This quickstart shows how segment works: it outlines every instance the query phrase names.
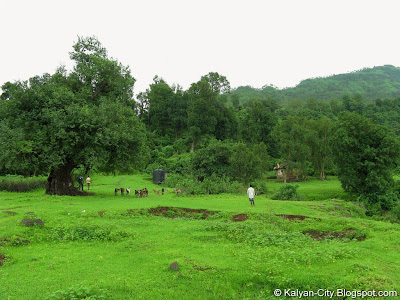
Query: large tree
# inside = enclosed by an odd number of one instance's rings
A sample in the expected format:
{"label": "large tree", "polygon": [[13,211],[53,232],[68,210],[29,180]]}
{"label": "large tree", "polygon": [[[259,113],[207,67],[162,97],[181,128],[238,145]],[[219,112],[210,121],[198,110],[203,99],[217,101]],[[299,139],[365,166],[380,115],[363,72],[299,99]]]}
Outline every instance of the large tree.
{"label": "large tree", "polygon": [[[333,157],[337,166],[339,179],[345,191],[349,192],[350,194],[362,196],[370,201],[379,202],[382,195],[389,194],[393,191],[393,173],[396,166],[398,165],[400,156],[400,146],[395,134],[385,127],[375,124],[367,118],[356,113],[344,112],[340,116],[338,121],[334,129],[334,133],[332,137]],[[380,206],[387,209],[386,203]],[[368,203],[371,204],[381,204],[379,203]]]}
{"label": "large tree", "polygon": [[[0,162],[4,167],[15,167],[21,164],[25,169],[30,165],[35,172],[49,174],[46,194],[73,195],[79,194],[73,185],[72,172],[76,167],[84,166],[88,172],[94,165],[106,171],[116,170],[127,170],[137,166],[144,158],[146,140],[145,130],[136,117],[133,108],[133,87],[135,80],[131,75],[129,68],[108,57],[105,49],[95,37],[79,38],[69,56],[75,63],[73,71],[68,74],[61,66],[54,75],[35,76],[28,81],[3,84],[2,102],[0,106],[0,128],[1,150]],[[11,144],[3,141],[7,138],[12,138]]]}

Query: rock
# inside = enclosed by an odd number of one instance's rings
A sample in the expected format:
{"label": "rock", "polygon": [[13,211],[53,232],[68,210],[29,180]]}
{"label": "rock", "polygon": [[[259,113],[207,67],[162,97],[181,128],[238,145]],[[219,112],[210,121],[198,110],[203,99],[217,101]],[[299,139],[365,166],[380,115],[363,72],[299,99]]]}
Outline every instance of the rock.
{"label": "rock", "polygon": [[22,225],[29,226],[34,226],[35,224],[39,226],[43,226],[44,224],[44,222],[40,219],[23,219],[21,222]]}
{"label": "rock", "polygon": [[15,215],[18,213],[11,211],[4,211],[2,212],[10,215]]}
{"label": "rock", "polygon": [[169,265],[170,270],[178,271],[179,269],[178,263],[176,262],[172,262],[174,263],[171,263],[170,267]]}

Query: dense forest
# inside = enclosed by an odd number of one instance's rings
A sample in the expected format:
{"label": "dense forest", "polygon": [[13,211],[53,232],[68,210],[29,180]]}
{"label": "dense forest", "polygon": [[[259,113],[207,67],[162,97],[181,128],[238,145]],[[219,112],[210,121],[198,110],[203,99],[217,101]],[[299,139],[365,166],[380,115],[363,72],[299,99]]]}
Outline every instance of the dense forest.
{"label": "dense forest", "polygon": [[398,190],[393,179],[399,160],[400,110],[400,69],[392,66],[383,66],[330,77],[304,80],[297,87],[280,90],[268,85],[261,89],[242,87],[232,90],[228,78],[216,72],[207,73],[185,90],[178,85],[169,85],[166,80],[157,76],[147,90],[134,97],[133,90],[135,80],[127,67],[107,56],[107,52],[95,38],[80,38],[70,55],[76,66],[70,73],[61,66],[54,74],[46,74],[21,82],[7,82],[2,87],[0,110],[0,170],[1,174],[44,175],[49,176],[47,194],[75,194],[73,175],[77,169],[81,172],[129,173],[139,171],[151,173],[154,168],[168,169],[171,186],[179,182],[188,192],[205,193],[225,192],[253,182],[261,192],[265,187],[262,180],[271,174],[277,164],[284,164],[288,181],[303,180],[314,177],[324,180],[330,175],[338,176],[346,192],[361,199],[373,211],[388,210],[398,204]]}

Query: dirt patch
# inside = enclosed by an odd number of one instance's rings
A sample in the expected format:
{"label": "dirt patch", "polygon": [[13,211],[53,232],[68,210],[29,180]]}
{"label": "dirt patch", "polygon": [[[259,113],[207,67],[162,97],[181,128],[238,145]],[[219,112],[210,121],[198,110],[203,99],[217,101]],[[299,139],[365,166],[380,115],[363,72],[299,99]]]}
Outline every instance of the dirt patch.
{"label": "dirt patch", "polygon": [[3,213],[11,215],[15,215],[18,213],[11,211],[3,211]]}
{"label": "dirt patch", "polygon": [[310,217],[299,215],[290,215],[282,214],[278,214],[275,216],[279,216],[283,218],[283,219],[294,220],[300,220],[302,221]]}
{"label": "dirt patch", "polygon": [[333,239],[331,238],[342,239],[353,240],[362,241],[366,239],[366,234],[358,231],[353,228],[349,228],[338,232],[323,232],[315,230],[305,231],[304,230],[303,234],[308,235],[313,239],[318,240]]}
{"label": "dirt patch", "polygon": [[204,209],[193,209],[189,208],[173,207],[156,207],[154,208],[150,208],[146,211],[149,213],[156,216],[162,216],[170,218],[181,217],[187,217],[194,218],[205,219],[209,216],[218,213],[217,211],[211,211]]}
{"label": "dirt patch", "polygon": [[202,271],[211,270],[214,268],[210,267],[206,267],[196,266],[197,265],[193,266],[195,270]]}
{"label": "dirt patch", "polygon": [[246,214],[237,214],[239,215],[234,215],[232,218],[232,222],[239,222],[246,221],[248,219],[248,215]]}
{"label": "dirt patch", "polygon": [[21,224],[25,226],[29,226],[29,227],[37,225],[38,226],[44,226],[44,222],[40,219],[23,219],[22,221],[21,219]]}

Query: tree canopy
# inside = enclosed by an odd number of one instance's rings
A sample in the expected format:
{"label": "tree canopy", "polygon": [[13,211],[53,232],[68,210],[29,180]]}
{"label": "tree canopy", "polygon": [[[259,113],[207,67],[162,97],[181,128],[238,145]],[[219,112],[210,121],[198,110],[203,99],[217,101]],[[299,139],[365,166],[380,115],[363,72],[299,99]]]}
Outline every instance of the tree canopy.
{"label": "tree canopy", "polygon": [[101,169],[109,171],[116,169],[131,169],[139,165],[145,156],[146,140],[145,129],[135,116],[133,108],[133,87],[135,80],[130,74],[129,68],[125,67],[116,61],[107,57],[107,52],[96,38],[79,38],[70,55],[75,64],[74,70],[69,75],[63,67],[59,68],[55,74],[32,77],[29,81],[4,84],[0,114],[0,132],[1,148],[5,150],[0,157],[0,163],[6,168],[29,172],[33,169],[36,174],[49,173],[47,190],[47,194],[76,194],[71,175],[75,168],[82,166],[88,171],[95,166]]}
{"label": "tree canopy", "polygon": [[[394,185],[393,172],[399,163],[400,153],[400,145],[393,132],[382,126],[376,125],[368,119],[356,113],[346,112],[340,115],[339,122],[337,122],[332,139],[335,149],[333,155],[338,171],[338,175],[344,189],[351,194],[363,196],[370,202],[379,202],[379,196],[386,195],[392,193]],[[384,209],[389,209],[388,203],[380,203]]]}

